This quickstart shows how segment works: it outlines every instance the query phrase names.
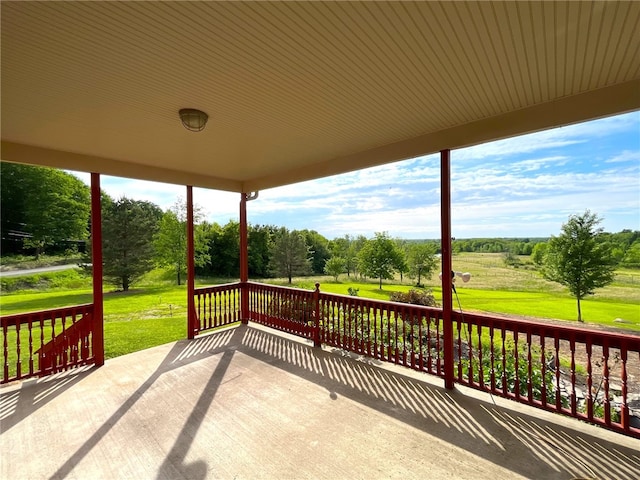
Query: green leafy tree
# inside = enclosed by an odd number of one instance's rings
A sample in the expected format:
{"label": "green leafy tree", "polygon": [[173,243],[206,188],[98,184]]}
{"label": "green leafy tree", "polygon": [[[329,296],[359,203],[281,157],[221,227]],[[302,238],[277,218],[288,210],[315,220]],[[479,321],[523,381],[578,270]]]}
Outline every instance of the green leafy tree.
{"label": "green leafy tree", "polygon": [[632,268],[640,268],[640,240],[636,240],[627,250],[624,257],[622,262],[624,266]]}
{"label": "green leafy tree", "polygon": [[410,243],[406,240],[397,237],[394,241],[395,241],[397,249],[400,253],[401,257],[398,264],[396,268],[400,276],[401,283],[404,279],[404,274],[409,272],[409,265],[407,259]]}
{"label": "green leafy tree", "polygon": [[402,268],[403,260],[402,252],[398,249],[395,242],[388,236],[386,232],[376,232],[374,239],[368,241],[359,252],[358,257],[359,261],[358,263],[359,269],[363,275],[373,278],[379,278],[379,288],[382,289],[382,279],[392,279],[394,272]]}
{"label": "green leafy tree", "polygon": [[607,244],[600,242],[598,238],[603,229],[597,226],[602,222],[599,217],[588,210],[584,214],[570,216],[568,222],[562,225],[562,233],[557,237],[552,237],[548,243],[543,275],[548,279],[566,286],[577,301],[578,321],[583,322],[580,301],[586,296],[594,293],[595,289],[603,287],[612,282],[614,278],[615,261]]}
{"label": "green leafy tree", "polygon": [[15,232],[24,239],[24,247],[34,249],[36,259],[50,246],[65,240],[81,240],[87,238],[90,212],[90,188],[73,175],[57,169],[1,162],[1,177],[2,232]]}
{"label": "green leafy tree", "polygon": [[239,276],[240,264],[240,247],[239,224],[237,221],[230,221],[223,227],[216,223],[210,224],[205,222],[201,226],[205,236],[210,260],[204,265],[198,268],[198,272],[215,276],[230,278]]}
{"label": "green leafy tree", "polygon": [[505,251],[502,255],[504,265],[508,267],[510,266],[513,267],[519,267],[522,263],[519,257],[514,252],[510,251],[506,252]]}
{"label": "green leafy tree", "polygon": [[545,241],[540,243],[536,243],[532,250],[531,257],[533,263],[539,267],[543,266],[545,258],[548,245]]}
{"label": "green leafy tree", "polygon": [[271,261],[271,268],[276,275],[288,278],[288,283],[291,284],[293,276],[302,275],[308,275],[311,271],[311,252],[305,241],[304,236],[298,231],[290,231],[283,226],[275,233],[272,246]]}
{"label": "green leafy tree", "polygon": [[[160,221],[159,228],[153,239],[156,263],[161,266],[171,266],[176,271],[177,284],[181,285],[181,276],[186,270],[187,261],[186,202],[180,197],[169,210],[164,213]],[[203,228],[199,228],[197,224],[202,217],[201,208],[194,204],[194,233],[195,265],[200,267],[206,264],[210,259],[208,252],[209,248],[206,241]]]}
{"label": "green leafy tree", "polygon": [[364,247],[369,241],[364,235],[358,235],[357,237],[351,240],[347,257],[345,257],[347,264],[347,269],[351,268],[354,274],[359,273],[361,278],[363,276],[363,272],[358,272],[360,259],[359,258],[361,251]]}
{"label": "green leafy tree", "polygon": [[271,235],[275,227],[263,226],[249,226],[248,228],[248,259],[249,275],[259,277],[267,277],[269,274]]}
{"label": "green leafy tree", "polygon": [[357,243],[348,234],[343,237],[337,238],[330,242],[329,249],[332,256],[337,257],[342,257],[345,262],[345,270],[349,278],[351,273],[355,273],[357,265],[357,254],[358,250]]}
{"label": "green leafy tree", "polygon": [[433,243],[418,243],[409,245],[408,254],[409,273],[417,279],[417,286],[421,286],[421,280],[423,276],[428,277],[434,272],[438,265],[438,260],[436,256],[437,249],[437,245]]}
{"label": "green leafy tree", "polygon": [[337,283],[340,274],[344,273],[345,269],[345,262],[344,258],[340,257],[332,257],[326,262],[325,266],[324,271],[327,275],[331,275]]}
{"label": "green leafy tree", "polygon": [[150,202],[133,200],[123,197],[117,201],[106,204],[103,210],[103,254],[104,264],[103,271],[107,281],[121,287],[123,291],[128,291],[130,286],[153,268],[154,249],[153,244],[153,236],[157,232],[159,223],[162,216],[162,210],[156,205]]}
{"label": "green leafy tree", "polygon": [[330,253],[332,257],[345,257],[350,245],[350,238],[348,234],[343,237],[336,238],[330,241],[328,247]]}

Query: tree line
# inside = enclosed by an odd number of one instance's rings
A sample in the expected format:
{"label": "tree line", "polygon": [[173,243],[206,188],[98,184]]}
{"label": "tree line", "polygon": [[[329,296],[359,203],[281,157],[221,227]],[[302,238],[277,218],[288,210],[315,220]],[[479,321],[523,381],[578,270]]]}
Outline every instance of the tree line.
{"label": "tree line", "polygon": [[[405,240],[391,237],[385,232],[378,232],[371,238],[347,235],[330,240],[313,230],[290,230],[285,227],[270,225],[248,225],[248,267],[251,278],[284,277],[291,283],[293,276],[330,275],[337,281],[340,275],[377,279],[381,289],[383,280],[408,275],[419,287],[439,266],[439,240]],[[65,248],[84,248],[90,241],[90,195],[88,186],[71,174],[59,170],[1,162],[1,189],[3,254],[30,252],[36,256]],[[571,216],[559,237],[544,238],[453,239],[452,252],[504,252],[506,261],[516,263],[520,255],[528,255],[546,277],[571,287],[565,273],[570,270],[579,287],[574,288],[578,300],[611,279],[614,266],[640,267],[640,231],[624,230],[618,233],[607,233],[597,226],[602,219],[588,211],[584,215]],[[125,198],[113,199],[102,191],[104,279],[125,291],[155,266],[171,268],[179,285],[186,270],[186,203],[180,198],[166,212],[153,203]],[[218,278],[237,278],[240,270],[240,224],[232,219],[225,226],[205,221],[201,207],[194,206],[195,262],[197,275]],[[585,272],[585,265],[605,275],[588,281],[574,272]],[[568,262],[573,258],[589,259],[590,263],[578,267]]]}

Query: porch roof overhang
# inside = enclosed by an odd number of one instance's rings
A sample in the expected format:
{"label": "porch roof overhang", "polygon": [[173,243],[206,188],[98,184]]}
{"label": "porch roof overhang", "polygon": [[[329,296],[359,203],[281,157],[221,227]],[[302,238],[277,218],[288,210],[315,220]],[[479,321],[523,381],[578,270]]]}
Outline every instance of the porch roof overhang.
{"label": "porch roof overhang", "polygon": [[[5,1],[1,2],[2,160],[232,191],[247,192],[307,180],[633,110],[640,109],[640,2],[37,2]],[[177,111],[186,107],[198,108],[210,114],[205,130],[196,134],[182,128]]]}

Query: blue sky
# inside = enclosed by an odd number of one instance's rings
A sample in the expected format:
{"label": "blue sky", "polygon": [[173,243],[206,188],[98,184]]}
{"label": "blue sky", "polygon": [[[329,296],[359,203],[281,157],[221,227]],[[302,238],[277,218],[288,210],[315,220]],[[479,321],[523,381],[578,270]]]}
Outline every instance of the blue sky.
{"label": "blue sky", "polygon": [[[546,237],[557,234],[570,215],[590,210],[603,218],[602,227],[609,232],[640,228],[640,111],[451,151],[452,195],[452,234],[457,238],[498,237]],[[350,234],[372,237],[375,232],[385,231],[395,238],[440,238],[439,155],[436,154],[322,179],[261,191],[258,199],[248,203],[248,223],[315,230],[330,239]],[[186,197],[186,187],[103,176],[100,185],[114,199],[125,195],[130,198],[151,201],[166,210],[180,197]],[[238,220],[240,194],[196,188],[193,201],[202,207],[209,221],[225,224],[231,219]],[[81,178],[89,184],[89,174],[76,173]]]}

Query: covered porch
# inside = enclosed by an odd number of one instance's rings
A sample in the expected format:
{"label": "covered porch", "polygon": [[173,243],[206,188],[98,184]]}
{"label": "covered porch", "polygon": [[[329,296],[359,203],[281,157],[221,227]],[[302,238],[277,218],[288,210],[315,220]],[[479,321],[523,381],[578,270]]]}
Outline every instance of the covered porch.
{"label": "covered porch", "polygon": [[155,478],[159,479],[250,478],[463,478],[470,479],[503,478],[600,478],[633,479],[640,468],[640,453],[636,439],[464,387],[446,391],[438,378],[332,348],[314,348],[311,342],[260,326],[240,324],[217,332],[109,360],[102,368],[77,369],[4,387],[1,404],[4,454],[0,475],[4,478]]}
{"label": "covered porch", "polygon": [[[640,339],[567,328],[549,329],[508,319],[456,314],[451,298],[451,150],[494,140],[640,109],[638,2],[2,2],[2,160],[92,172],[92,238],[100,239],[100,174],[186,185],[189,209],[189,339],[104,362],[100,241],[93,241],[94,303],[3,319],[2,474],[9,478],[408,478],[634,478],[640,466],[637,425],[632,425],[628,391],[638,386],[638,375],[627,366],[639,358]],[[432,311],[393,306],[388,302],[359,302],[250,284],[247,271],[246,204],[261,190],[434,153],[441,152],[440,193],[443,308]],[[194,289],[192,187],[228,190],[240,194],[241,282],[232,286]],[[191,133],[180,126],[178,110],[194,107],[211,115],[203,131]],[[579,399],[575,351],[584,352],[586,389]],[[537,366],[550,375],[553,386],[538,392],[532,387]],[[507,386],[506,362],[509,357],[524,371]],[[565,345],[568,377],[560,379],[560,345]],[[616,365],[618,388],[610,388],[609,360]],[[602,405],[591,387],[602,383]],[[598,428],[553,411],[600,424]],[[260,323],[289,333],[266,331]],[[490,337],[489,351],[477,348]]]}

